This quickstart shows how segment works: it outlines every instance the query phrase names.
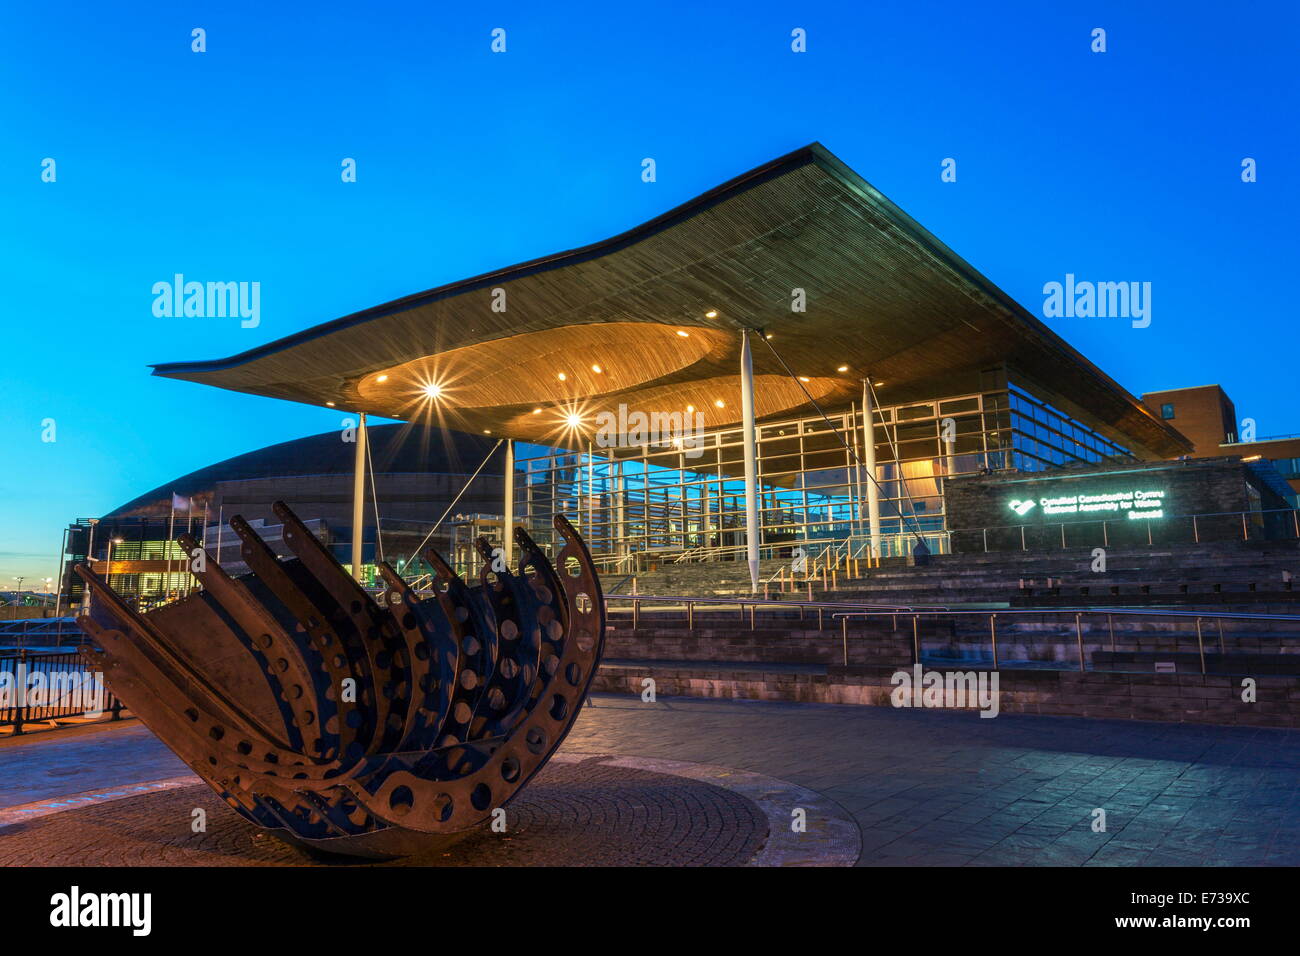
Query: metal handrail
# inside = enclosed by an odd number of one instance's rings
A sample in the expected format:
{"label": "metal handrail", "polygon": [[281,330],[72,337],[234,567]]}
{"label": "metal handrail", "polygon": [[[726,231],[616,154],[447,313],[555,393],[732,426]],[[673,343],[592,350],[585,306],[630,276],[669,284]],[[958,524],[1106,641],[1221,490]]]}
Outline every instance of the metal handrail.
{"label": "metal handrail", "polygon": [[[1278,620],[1300,622],[1300,615],[1202,612],[1165,609],[1117,608],[1006,608],[992,612],[987,609],[966,610],[962,609],[943,609],[935,610],[919,607],[911,610],[918,614],[939,613],[950,615],[988,615],[995,612],[998,616],[1030,614],[1089,614],[1170,617],[1183,617],[1207,619]],[[835,614],[835,618],[845,617],[874,616],[890,612],[865,611],[858,613],[850,612]]]}
{"label": "metal handrail", "polygon": [[[687,615],[687,628],[693,629],[696,606],[737,606],[743,622],[748,607],[750,628],[755,628],[758,608],[794,608],[799,610],[801,621],[805,619],[805,613],[810,609],[816,609],[818,631],[823,630],[825,613],[828,609],[848,607],[878,609],[885,613],[891,612],[904,613],[920,610],[923,606],[874,605],[857,602],[830,602],[774,600],[769,598],[754,599],[689,596],[673,596],[605,594],[607,612],[612,611],[608,602],[620,600],[631,602],[632,626],[635,631],[639,626],[642,603],[649,603],[684,607]],[[939,606],[933,606],[934,611],[944,610]]]}
{"label": "metal handrail", "polygon": [[[923,529],[918,533],[934,545],[941,546],[955,534],[982,534],[986,552],[988,532],[1007,531],[1027,532],[1051,530],[1062,532],[1101,525],[1106,537],[1107,527],[1120,521],[1113,517],[1027,524],[1011,524],[974,527]],[[1167,515],[1159,521],[1167,529],[1170,521],[1191,520],[1193,543],[1199,543],[1198,519],[1235,518],[1243,523],[1242,540],[1250,540],[1248,522],[1252,516],[1291,515],[1296,538],[1300,538],[1300,509],[1285,508],[1254,511],[1233,511]],[[836,537],[814,539],[804,542],[796,540],[763,543],[760,550],[771,551],[801,544],[808,546],[825,545],[819,558],[833,548],[837,554],[843,547],[851,558],[868,547],[872,537],[869,533],[857,531],[842,538]],[[708,546],[699,545],[677,552],[672,563],[688,563],[691,559],[704,555],[715,557],[745,551],[745,545],[726,545]],[[882,544],[899,539],[911,540],[914,536],[911,531],[884,531],[880,536]],[[891,545],[883,550],[892,552],[899,550]],[[1132,527],[1132,521],[1123,521],[1121,526]],[[1022,541],[1023,550],[1028,550],[1027,541]],[[946,518],[946,514],[941,513],[936,516]],[[1152,526],[1146,523],[1150,533]]]}
{"label": "metal handrail", "polygon": [[[1084,615],[1105,615],[1109,620],[1112,652],[1115,648],[1114,616],[1184,618],[1195,619],[1197,643],[1201,675],[1207,675],[1202,620],[1219,621],[1219,641],[1222,654],[1224,643],[1222,620],[1259,620],[1300,622],[1300,615],[1202,612],[1160,609],[1072,608],[1010,608],[995,610],[956,610],[930,611],[918,609],[911,610],[914,659],[918,664],[921,660],[920,617],[929,614],[941,614],[951,617],[966,615],[987,616],[989,621],[989,637],[993,670],[998,669],[997,618],[1001,616],[1073,614],[1080,673],[1087,671],[1082,625]],[[848,619],[880,617],[892,614],[896,631],[898,613],[887,611],[859,611],[833,614],[833,618],[840,619],[843,644],[843,662],[848,667]]]}
{"label": "metal handrail", "polygon": [[[1013,524],[962,528],[946,528],[941,533],[949,537],[956,534],[972,535],[978,533],[983,535],[986,553],[988,532],[1007,531],[1019,531],[1021,535],[1022,550],[1028,550],[1025,538],[1025,531],[1056,529],[1062,533],[1062,550],[1069,550],[1064,542],[1066,529],[1102,526],[1103,537],[1107,539],[1108,525],[1117,523],[1124,527],[1134,527],[1134,522],[1111,517],[1079,520]],[[1192,543],[1200,544],[1199,519],[1222,518],[1240,519],[1242,527],[1242,540],[1249,540],[1249,518],[1273,515],[1291,515],[1295,538],[1300,538],[1300,509],[1293,508],[1245,510],[1166,515],[1159,519],[1161,528],[1170,528],[1169,522],[1191,519]],[[1149,542],[1153,526],[1150,521],[1142,522],[1147,528]],[[1081,549],[1090,545],[1078,545]]]}
{"label": "metal handrail", "polygon": [[[85,707],[86,698],[70,699],[68,692],[58,699],[35,702],[27,701],[25,693],[20,697],[10,700],[0,707],[0,726],[11,726],[13,736],[24,734],[24,725],[29,724],[92,715]],[[0,672],[7,673],[16,679],[20,673],[20,668],[30,674],[38,672],[49,674],[55,665],[63,665],[80,673],[84,672],[80,656],[74,652],[57,652],[41,654],[31,654],[23,650],[0,656]],[[109,714],[114,721],[119,720],[125,705],[102,681],[102,676],[97,676],[94,685],[97,689],[90,696],[101,704],[98,715]]]}
{"label": "metal handrail", "polygon": [[766,598],[755,598],[751,599],[693,595],[689,596],[629,594],[605,594],[605,600],[663,603],[678,605],[687,603],[771,607],[867,608],[888,613],[890,609],[923,612],[945,612],[949,607],[942,605],[904,605],[825,601],[801,601]]}

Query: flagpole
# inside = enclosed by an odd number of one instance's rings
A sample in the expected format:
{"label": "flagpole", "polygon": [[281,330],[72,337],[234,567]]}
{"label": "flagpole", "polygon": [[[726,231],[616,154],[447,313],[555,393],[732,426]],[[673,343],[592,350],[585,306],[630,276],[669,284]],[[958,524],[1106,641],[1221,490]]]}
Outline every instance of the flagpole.
{"label": "flagpole", "polygon": [[[206,499],[204,502],[204,510],[201,527],[201,547],[206,549],[206,531],[208,520],[208,510],[209,504]],[[191,586],[198,583],[191,572]]]}
{"label": "flagpole", "polygon": [[170,581],[172,565],[172,550],[174,544],[175,495],[173,491],[171,495],[171,503],[168,538],[165,550],[166,561],[165,566],[163,593],[164,601],[170,596]]}

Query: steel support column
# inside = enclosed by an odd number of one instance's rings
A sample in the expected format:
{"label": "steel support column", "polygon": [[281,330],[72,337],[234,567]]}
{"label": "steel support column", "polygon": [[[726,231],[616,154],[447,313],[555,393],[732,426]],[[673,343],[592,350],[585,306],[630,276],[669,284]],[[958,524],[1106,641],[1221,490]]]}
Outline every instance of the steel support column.
{"label": "steel support column", "polygon": [[760,534],[757,497],[757,460],[752,358],[748,333],[742,331],[741,370],[741,388],[743,431],[747,559],[751,578],[752,592],[758,591]]}
{"label": "steel support column", "polygon": [[358,582],[362,582],[362,555],[364,531],[364,513],[366,454],[366,444],[367,438],[365,413],[360,413],[355,435],[354,479],[353,490],[351,560],[353,578]]}
{"label": "steel support column", "polygon": [[874,434],[874,408],[869,380],[863,379],[863,400],[862,404],[863,466],[867,478],[866,489],[868,508],[869,527],[873,555],[879,556],[881,547],[881,534],[879,489],[876,478],[876,460]]}
{"label": "steel support column", "polygon": [[512,440],[507,440],[505,448],[504,497],[504,521],[501,538],[504,556],[507,567],[513,567],[513,555],[514,551],[512,531],[515,525],[514,512],[514,453]]}

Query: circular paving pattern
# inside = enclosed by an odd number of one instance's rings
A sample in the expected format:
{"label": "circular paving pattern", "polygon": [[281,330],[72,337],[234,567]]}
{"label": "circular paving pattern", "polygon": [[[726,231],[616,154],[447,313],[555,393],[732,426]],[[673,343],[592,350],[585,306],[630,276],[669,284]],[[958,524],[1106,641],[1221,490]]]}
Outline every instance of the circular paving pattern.
{"label": "circular paving pattern", "polygon": [[[0,811],[0,866],[360,866],[528,866],[591,866],[612,865],[729,866],[753,864],[848,864],[857,859],[858,829],[835,806],[814,793],[768,777],[709,766],[604,755],[563,754],[553,759],[506,809],[506,832],[478,829],[456,843],[423,856],[380,862],[315,857],[247,824],[196,778],[184,778]],[[802,807],[810,825],[802,832],[790,834],[791,809]],[[206,832],[191,832],[196,808],[206,813]]]}

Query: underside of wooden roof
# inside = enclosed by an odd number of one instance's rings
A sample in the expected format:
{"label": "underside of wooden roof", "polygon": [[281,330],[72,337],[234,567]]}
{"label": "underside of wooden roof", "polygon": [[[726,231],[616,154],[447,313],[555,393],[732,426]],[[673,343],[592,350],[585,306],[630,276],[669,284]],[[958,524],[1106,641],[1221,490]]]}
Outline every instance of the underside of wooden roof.
{"label": "underside of wooden roof", "polygon": [[[1169,457],[1191,451],[1188,441],[817,143],[751,171],[649,222],[605,241],[433,289],[327,323],[227,359],[157,365],[154,374],[250,393],[555,445],[557,422],[576,414],[584,420],[622,404],[649,412],[697,408],[711,429],[739,421],[739,331],[752,328],[758,418],[810,412],[805,389],[826,409],[843,408],[860,395],[864,377],[883,382],[879,399],[886,403],[958,393],[974,369],[1005,365],[1049,386],[1057,403],[1144,457]],[[797,288],[806,295],[806,312],[790,308]]]}

